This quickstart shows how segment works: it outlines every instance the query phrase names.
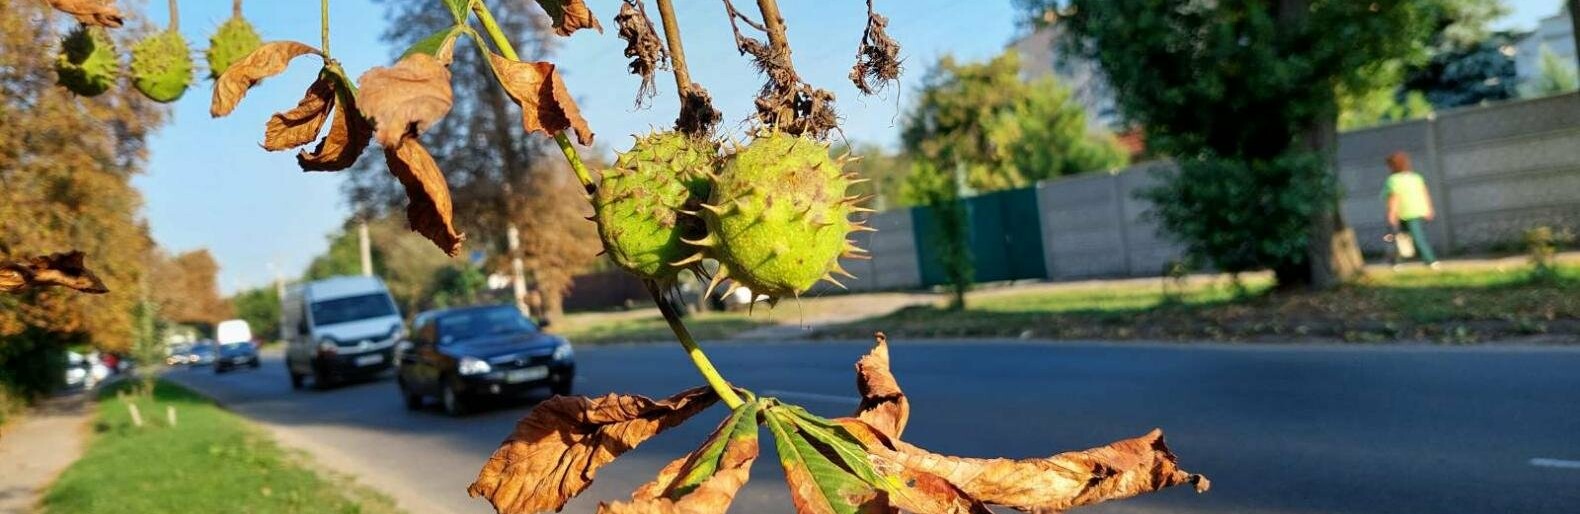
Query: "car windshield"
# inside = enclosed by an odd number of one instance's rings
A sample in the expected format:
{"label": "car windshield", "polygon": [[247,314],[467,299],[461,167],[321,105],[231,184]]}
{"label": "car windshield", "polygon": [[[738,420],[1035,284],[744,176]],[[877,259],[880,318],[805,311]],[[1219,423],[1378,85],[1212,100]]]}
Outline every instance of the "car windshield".
{"label": "car windshield", "polygon": [[227,343],[222,346],[222,351],[231,351],[231,352],[249,349],[251,347],[251,343],[247,342],[239,342],[235,343]]}
{"label": "car windshield", "polygon": [[311,306],[312,319],[316,325],[323,326],[385,316],[390,316],[395,314],[394,306],[386,293],[374,293],[365,295],[347,297],[315,302]]}
{"label": "car windshield", "polygon": [[446,343],[483,336],[499,334],[528,333],[536,332],[537,327],[517,310],[513,307],[499,307],[495,308],[465,310],[445,314],[436,319],[437,331],[441,342]]}

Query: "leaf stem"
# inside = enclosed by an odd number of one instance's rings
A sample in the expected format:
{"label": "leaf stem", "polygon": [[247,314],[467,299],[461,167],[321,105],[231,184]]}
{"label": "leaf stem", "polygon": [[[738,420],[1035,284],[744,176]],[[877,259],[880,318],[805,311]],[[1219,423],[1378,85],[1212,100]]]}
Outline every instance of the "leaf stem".
{"label": "leaf stem", "polygon": [[[492,41],[502,55],[511,60],[520,61],[519,55],[491,12],[482,1],[472,2],[472,8]],[[566,134],[563,131],[554,135],[555,140],[586,192],[590,195],[596,190],[596,183]]]}
{"label": "leaf stem", "polygon": [[330,40],[329,17],[329,0],[321,0],[321,50],[326,57],[330,55]]}
{"label": "leaf stem", "polygon": [[786,62],[790,62],[790,48],[787,38],[787,30],[777,4],[776,0],[758,0],[758,4],[762,17],[762,22],[772,50],[776,56],[783,56]]}
{"label": "leaf stem", "polygon": [[678,313],[663,292],[662,288],[653,280],[643,280],[646,286],[666,321],[686,351],[694,365],[710,386],[720,397],[727,407],[733,410],[744,403],[735,391],[716,369],[698,345],[682,322]]}
{"label": "leaf stem", "polygon": [[663,27],[670,56],[671,66],[677,86],[677,92],[683,105],[692,82],[690,78],[684,53],[678,21],[673,8],[672,0],[656,0]]}
{"label": "leaf stem", "polygon": [[179,31],[179,23],[180,21],[177,0],[168,0],[169,20],[169,26],[166,28],[171,31]]}

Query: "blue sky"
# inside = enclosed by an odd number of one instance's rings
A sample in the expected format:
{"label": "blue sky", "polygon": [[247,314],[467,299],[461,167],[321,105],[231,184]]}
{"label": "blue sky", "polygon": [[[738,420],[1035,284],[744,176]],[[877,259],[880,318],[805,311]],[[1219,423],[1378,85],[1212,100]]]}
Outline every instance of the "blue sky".
{"label": "blue sky", "polygon": [[[149,172],[133,181],[145,196],[145,214],[159,243],[173,252],[208,247],[221,264],[220,287],[226,293],[270,282],[275,268],[286,277],[296,277],[327,245],[326,236],[339,227],[349,211],[339,191],[341,178],[334,174],[299,172],[291,152],[270,153],[261,149],[262,125],[271,113],[293,106],[318,69],[315,61],[302,58],[284,74],[256,87],[228,118],[208,117],[209,81],[201,80],[173,107],[169,125],[151,139]],[[1017,35],[1011,1],[879,0],[876,6],[890,18],[890,32],[902,45],[907,68],[901,84],[875,97],[861,97],[846,78],[864,22],[864,3],[856,0],[783,0],[796,66],[806,80],[836,93],[844,132],[850,140],[895,145],[899,116],[927,64],[947,52],[967,60],[992,57]],[[602,35],[584,30],[562,41],[557,60],[604,150],[622,149],[630,143],[629,135],[672,123],[675,111],[673,83],[667,74],[659,76],[659,95],[645,110],[632,108],[637,79],[625,73],[625,61],[610,18],[618,10],[619,0],[588,0],[608,30]],[[730,132],[740,133],[761,80],[734,50],[721,2],[714,0],[677,1],[692,77],[710,90]],[[368,0],[331,0],[332,52],[352,74],[389,62],[393,50],[377,39],[385,27],[382,8]],[[250,0],[245,13],[267,40],[289,39],[318,43],[318,3],[310,0]],[[183,32],[196,47],[207,47],[207,36],[229,16],[229,2],[218,0],[181,1]],[[1509,0],[1515,12],[1503,26],[1528,27],[1557,9],[1558,0]],[[164,2],[147,2],[152,19],[165,19]]]}

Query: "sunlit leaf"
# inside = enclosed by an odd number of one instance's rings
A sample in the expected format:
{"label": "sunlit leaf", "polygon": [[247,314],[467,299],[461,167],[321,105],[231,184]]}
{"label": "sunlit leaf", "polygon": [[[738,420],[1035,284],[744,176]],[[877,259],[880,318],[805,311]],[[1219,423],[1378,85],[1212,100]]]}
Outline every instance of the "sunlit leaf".
{"label": "sunlit leaf", "polygon": [[523,126],[528,133],[539,132],[552,136],[564,130],[573,129],[581,145],[592,145],[593,134],[564,83],[554,64],[549,62],[520,62],[491,53],[489,58],[501,84],[510,96],[522,108]]}
{"label": "sunlit leaf", "polygon": [[468,490],[469,495],[485,497],[500,513],[525,513],[557,510],[590,485],[600,467],[664,430],[678,425],[718,400],[710,388],[698,387],[656,402],[643,396],[611,394],[600,398],[557,396],[539,404],[517,424],[514,431],[493,454]]}
{"label": "sunlit leaf", "polygon": [[655,480],[644,485],[633,493],[631,501],[599,504],[599,512],[603,514],[643,514],[724,513],[736,494],[749,478],[749,469],[758,455],[758,416],[761,402],[749,401],[733,411],[697,451],[670,462]]}
{"label": "sunlit leaf", "polygon": [[311,84],[297,106],[287,111],[276,113],[267,121],[263,146],[268,151],[280,151],[308,144],[316,140],[323,125],[329,118],[330,113],[335,104],[336,93],[333,78],[326,73],[321,73],[318,79]]}
{"label": "sunlit leaf", "polygon": [[888,508],[878,491],[869,483],[833,461],[802,431],[796,416],[786,409],[776,407],[767,409],[764,416],[774,438],[794,506],[799,514],[843,514],[887,512]]}
{"label": "sunlit leaf", "polygon": [[27,289],[60,286],[91,294],[103,294],[109,291],[95,273],[85,267],[84,260],[85,254],[80,251],[71,251],[12,261],[0,261],[0,292],[12,293]]}
{"label": "sunlit leaf", "polygon": [[603,29],[598,21],[583,0],[538,0],[538,2],[550,16],[557,35],[568,36],[577,30],[587,28],[594,29],[601,33]]}
{"label": "sunlit leaf", "polygon": [[904,429],[909,417],[909,403],[890,370],[889,348],[886,335],[880,332],[876,334],[874,347],[857,362],[857,389],[861,396],[861,403],[855,416],[892,438],[899,438]]}
{"label": "sunlit leaf", "polygon": [[446,5],[449,9],[458,24],[466,24],[470,14],[469,11],[472,0],[444,0]]}
{"label": "sunlit leaf", "polygon": [[120,28],[123,24],[123,17],[114,5],[112,0],[46,0],[55,9],[73,16],[77,21],[86,25],[113,28]]}
{"label": "sunlit leaf", "polygon": [[452,61],[455,42],[464,31],[464,27],[460,25],[455,25],[435,32],[416,42],[401,55],[402,59],[416,53],[426,54],[434,57],[442,63],[447,64]]}
{"label": "sunlit leaf", "polygon": [[375,136],[381,145],[388,147],[399,145],[406,137],[418,135],[449,112],[453,102],[449,70],[434,56],[422,53],[413,53],[399,60],[395,66],[374,68],[364,73],[359,80],[359,97],[361,111],[375,123]]}
{"label": "sunlit leaf", "polygon": [[359,109],[356,92],[350,80],[336,69],[327,71],[335,82],[337,102],[329,132],[311,153],[304,151],[297,154],[298,165],[305,171],[338,171],[348,168],[356,162],[371,141],[373,129]]}
{"label": "sunlit leaf", "polygon": [[465,237],[454,228],[450,191],[447,183],[435,160],[415,138],[410,138],[402,144],[384,147],[388,169],[404,186],[408,197],[407,218],[411,229],[426,237],[447,254],[453,256],[457,255]]}
{"label": "sunlit leaf", "polygon": [[302,55],[309,54],[321,55],[317,49],[304,44],[292,41],[279,41],[266,43],[233,64],[216,80],[210,110],[211,117],[221,117],[230,114],[250,89],[264,79],[278,74],[284,71],[291,60]]}

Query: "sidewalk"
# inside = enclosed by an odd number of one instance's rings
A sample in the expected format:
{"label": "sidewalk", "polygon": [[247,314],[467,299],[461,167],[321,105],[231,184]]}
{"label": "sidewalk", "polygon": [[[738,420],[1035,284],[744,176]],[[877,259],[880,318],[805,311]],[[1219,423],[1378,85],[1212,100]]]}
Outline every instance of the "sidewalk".
{"label": "sidewalk", "polygon": [[85,430],[92,413],[92,406],[87,393],[79,392],[48,399],[0,432],[0,514],[21,514],[34,512],[41,495],[62,471],[79,458],[84,448]]}

